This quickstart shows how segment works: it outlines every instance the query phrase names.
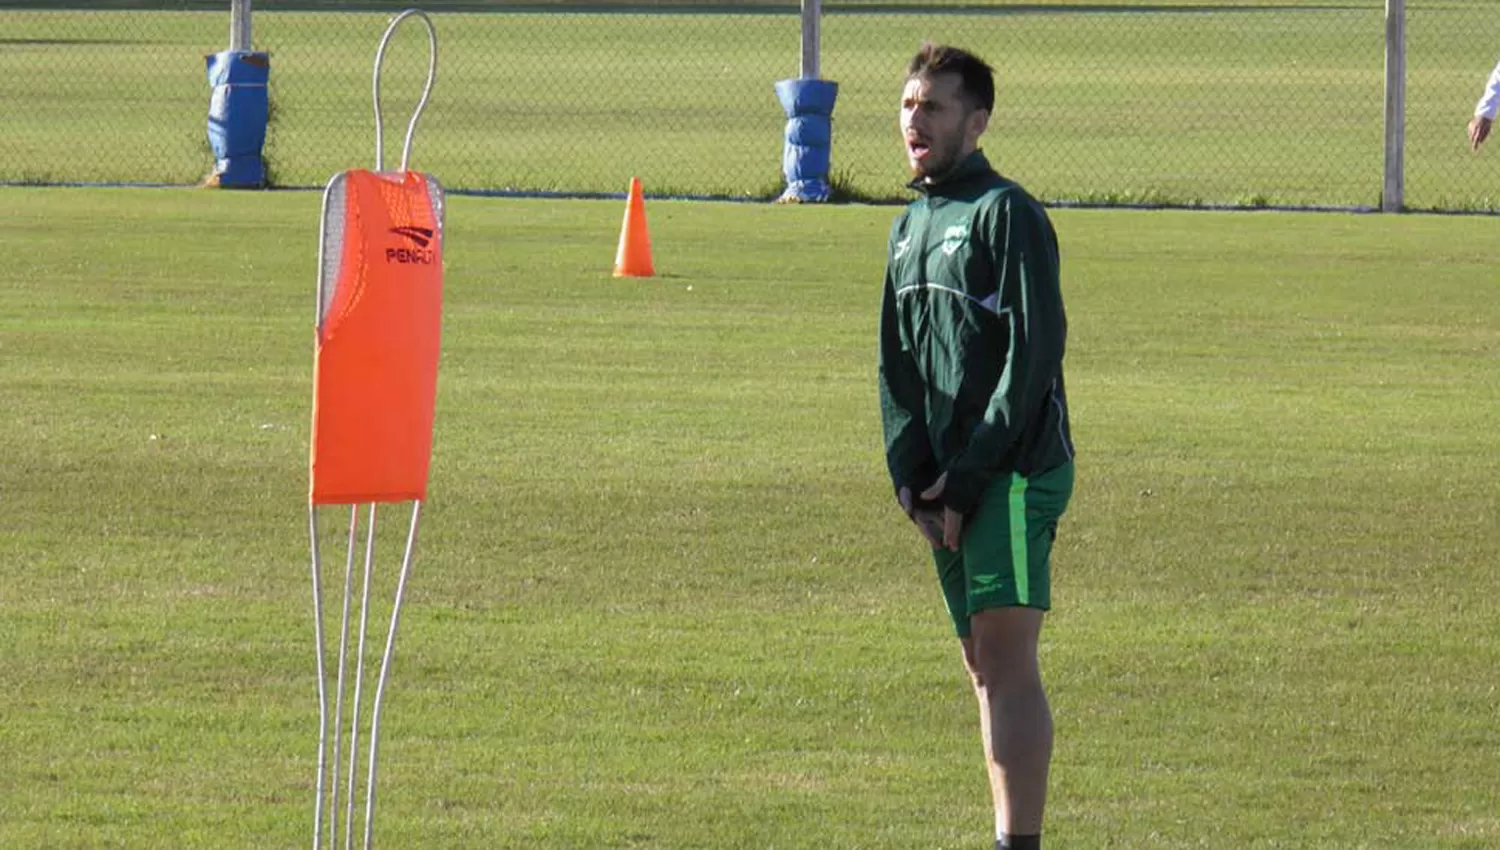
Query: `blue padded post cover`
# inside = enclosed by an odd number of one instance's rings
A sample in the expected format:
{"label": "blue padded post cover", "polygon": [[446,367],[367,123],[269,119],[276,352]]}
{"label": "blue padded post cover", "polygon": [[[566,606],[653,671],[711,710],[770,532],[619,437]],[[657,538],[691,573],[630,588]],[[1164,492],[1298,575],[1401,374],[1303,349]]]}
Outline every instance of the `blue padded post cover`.
{"label": "blue padded post cover", "polygon": [[206,56],[208,82],[213,87],[208,118],[208,137],[215,159],[214,176],[218,185],[226,187],[258,187],[266,183],[262,154],[268,122],[268,96],[269,54],[238,51],[226,51]]}
{"label": "blue padded post cover", "polygon": [[778,201],[785,203],[824,202],[830,195],[829,177],[831,154],[831,117],[838,90],[837,82],[814,79],[788,79],[775,83],[777,96],[789,120],[786,126],[783,171],[788,186]]}

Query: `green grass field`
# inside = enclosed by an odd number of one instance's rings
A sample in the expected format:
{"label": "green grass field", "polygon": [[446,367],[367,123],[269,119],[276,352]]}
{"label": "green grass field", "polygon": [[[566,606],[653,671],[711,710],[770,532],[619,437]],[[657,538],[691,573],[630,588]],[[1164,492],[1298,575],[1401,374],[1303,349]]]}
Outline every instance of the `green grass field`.
{"label": "green grass field", "polygon": [[[993,60],[1001,78],[995,128],[987,143],[1004,169],[1047,199],[1110,203],[1378,205],[1382,191],[1383,1],[1325,2],[1107,3],[992,4],[830,3],[823,27],[823,75],[841,83],[835,118],[834,173],[842,190],[857,196],[891,198],[904,180],[895,132],[899,77],[905,62],[924,38],[966,44]],[[645,1],[636,5],[536,4],[505,13],[474,13],[472,3],[432,4],[441,40],[440,80],[418,136],[414,162],[458,188],[619,192],[637,174],[650,192],[774,196],[780,189],[783,117],[771,85],[799,72],[796,3],[748,3],[715,15]],[[13,116],[0,139],[0,181],[19,182],[126,180],[191,184],[212,169],[204,131],[209,96],[201,56],[224,47],[226,15],[220,11],[74,11],[0,10],[0,102]],[[337,171],[372,159],[369,68],[387,13],[328,12],[326,3],[279,4],[256,15],[256,45],[271,52],[273,117],[266,153],[274,180],[282,185],[319,186]],[[1470,154],[1463,129],[1497,55],[1488,37],[1500,20],[1488,0],[1409,1],[1406,200],[1411,208],[1500,209],[1494,150]],[[396,145],[425,73],[425,36],[414,26],[399,35],[387,62],[388,131]]]}
{"label": "green grass field", "polygon": [[[808,208],[657,202],[649,206],[658,278],[611,279],[619,203],[450,199],[445,323],[431,492],[386,710],[376,844],[404,848],[984,848],[990,827],[972,703],[925,553],[892,504],[884,476],[873,382],[875,318],[889,207]],[[1050,848],[1490,848],[1500,843],[1495,673],[1500,667],[1497,375],[1500,311],[1493,293],[1493,218],[1063,211],[1057,212],[1072,330],[1068,369],[1080,458],[1078,490],[1055,552],[1055,604],[1042,649],[1059,731],[1048,839]],[[0,567],[0,847],[306,847],[317,723],[305,514],[317,196],[313,193],[0,189]],[[385,511],[380,562],[393,572],[405,519]],[[344,518],[324,517],[330,547]]]}

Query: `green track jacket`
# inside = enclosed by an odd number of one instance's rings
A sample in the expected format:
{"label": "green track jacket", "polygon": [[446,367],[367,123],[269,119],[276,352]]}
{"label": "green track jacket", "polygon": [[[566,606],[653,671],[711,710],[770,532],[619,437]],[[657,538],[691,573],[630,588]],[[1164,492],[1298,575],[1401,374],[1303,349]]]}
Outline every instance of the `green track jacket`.
{"label": "green track jacket", "polygon": [[992,479],[1015,472],[1028,477],[1067,463],[1073,455],[1062,369],[1066,335],[1056,235],[1042,205],[1016,184],[998,175],[978,150],[938,184],[912,183],[922,194],[895,221],[891,232],[880,329],[879,391],[889,470],[897,491],[905,485],[917,495],[945,471],[948,475],[941,502],[965,514],[972,512]]}

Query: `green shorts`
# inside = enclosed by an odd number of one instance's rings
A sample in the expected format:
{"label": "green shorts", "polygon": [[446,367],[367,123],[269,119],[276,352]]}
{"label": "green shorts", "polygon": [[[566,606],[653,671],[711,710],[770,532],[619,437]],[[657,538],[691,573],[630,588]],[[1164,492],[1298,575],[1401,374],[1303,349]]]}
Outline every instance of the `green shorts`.
{"label": "green shorts", "polygon": [[1016,474],[998,478],[984,493],[977,511],[966,521],[958,552],[934,548],[933,555],[946,603],[959,638],[970,636],[969,618],[975,612],[994,608],[1022,606],[1046,610],[1050,609],[1050,554],[1058,523],[1069,502],[1074,482],[1074,464],[1070,462],[1028,479]]}

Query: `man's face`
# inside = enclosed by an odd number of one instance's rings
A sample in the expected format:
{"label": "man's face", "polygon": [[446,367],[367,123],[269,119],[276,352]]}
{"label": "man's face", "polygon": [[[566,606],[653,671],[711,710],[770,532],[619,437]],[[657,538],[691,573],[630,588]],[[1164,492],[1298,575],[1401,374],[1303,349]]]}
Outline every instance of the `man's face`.
{"label": "man's face", "polygon": [[900,123],[910,167],[914,177],[931,182],[942,177],[977,148],[978,139],[987,125],[988,113],[981,109],[971,109],[959,96],[962,80],[958,74],[941,74],[936,76],[919,76],[908,79],[904,88],[900,116]]}

